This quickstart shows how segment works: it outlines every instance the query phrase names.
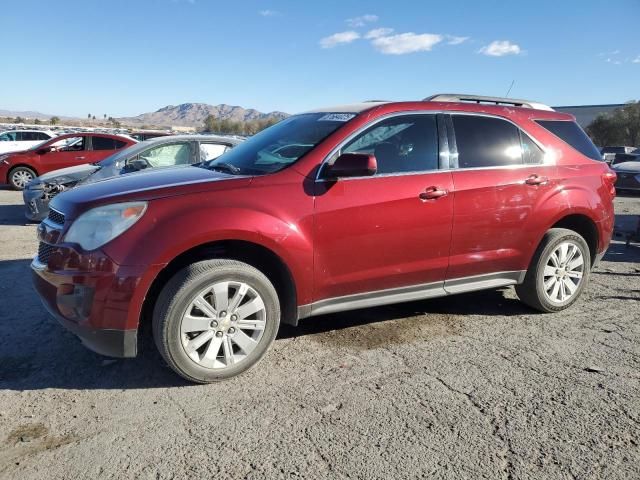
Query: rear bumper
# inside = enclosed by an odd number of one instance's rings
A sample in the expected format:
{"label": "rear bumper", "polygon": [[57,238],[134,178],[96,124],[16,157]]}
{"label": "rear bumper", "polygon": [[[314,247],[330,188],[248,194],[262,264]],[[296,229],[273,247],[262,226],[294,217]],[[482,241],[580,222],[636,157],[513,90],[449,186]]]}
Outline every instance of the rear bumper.
{"label": "rear bumper", "polygon": [[100,354],[113,357],[135,357],[137,353],[137,329],[113,328],[104,323],[125,323],[126,311],[119,312],[107,306],[109,302],[100,299],[102,295],[101,289],[103,285],[111,285],[113,281],[117,281],[116,276],[111,273],[96,276],[95,272],[88,274],[50,272],[36,257],[31,264],[34,287],[47,311],[67,329],[76,335],[86,347]]}

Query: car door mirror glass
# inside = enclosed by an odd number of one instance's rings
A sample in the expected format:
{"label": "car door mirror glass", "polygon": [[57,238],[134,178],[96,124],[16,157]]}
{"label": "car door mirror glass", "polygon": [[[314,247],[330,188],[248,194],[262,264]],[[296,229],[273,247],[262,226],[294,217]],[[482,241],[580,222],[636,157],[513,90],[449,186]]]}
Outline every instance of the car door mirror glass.
{"label": "car door mirror glass", "polygon": [[375,175],[377,168],[377,162],[374,155],[365,153],[344,153],[337,158],[332,165],[330,165],[325,169],[324,178],[331,179],[347,178],[352,177],[370,176]]}

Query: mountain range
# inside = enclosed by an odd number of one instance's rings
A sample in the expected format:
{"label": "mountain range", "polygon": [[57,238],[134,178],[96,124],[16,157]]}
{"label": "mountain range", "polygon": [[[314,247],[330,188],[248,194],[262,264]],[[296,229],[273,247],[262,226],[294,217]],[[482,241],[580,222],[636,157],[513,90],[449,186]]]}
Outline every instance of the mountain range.
{"label": "mountain range", "polygon": [[[287,117],[287,113],[276,111],[265,113],[252,109],[247,109],[237,106],[223,104],[213,105],[202,103],[185,103],[177,105],[169,105],[154,112],[150,112],[131,117],[125,117],[115,118],[124,125],[139,126],[145,125],[159,127],[180,126],[201,128],[206,118],[211,115],[217,118],[235,121],[246,121],[266,119],[281,119]],[[19,116],[28,119],[48,120],[54,115],[31,111],[13,111],[0,109],[0,117],[15,117]],[[62,121],[67,120],[86,121],[86,118],[59,116]],[[103,121],[102,115],[96,115],[96,121]]]}

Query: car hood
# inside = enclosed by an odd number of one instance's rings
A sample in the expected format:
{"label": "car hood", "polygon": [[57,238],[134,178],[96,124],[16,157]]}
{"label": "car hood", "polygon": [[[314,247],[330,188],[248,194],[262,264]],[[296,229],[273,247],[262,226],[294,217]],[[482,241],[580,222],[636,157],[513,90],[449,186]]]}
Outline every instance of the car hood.
{"label": "car hood", "polygon": [[152,169],[80,185],[54,197],[49,207],[64,213],[67,218],[72,219],[86,210],[95,206],[112,203],[129,201],[150,200],[158,198],[231,188],[241,188],[250,184],[252,177],[233,175],[194,166],[181,166],[168,168]]}
{"label": "car hood", "polygon": [[33,183],[45,183],[62,184],[81,181],[101,168],[99,166],[91,164],[83,164],[53,171],[42,175],[37,178]]}
{"label": "car hood", "polygon": [[620,163],[612,166],[611,168],[615,171],[622,171],[629,172],[640,173],[640,160],[636,161],[629,161]]}

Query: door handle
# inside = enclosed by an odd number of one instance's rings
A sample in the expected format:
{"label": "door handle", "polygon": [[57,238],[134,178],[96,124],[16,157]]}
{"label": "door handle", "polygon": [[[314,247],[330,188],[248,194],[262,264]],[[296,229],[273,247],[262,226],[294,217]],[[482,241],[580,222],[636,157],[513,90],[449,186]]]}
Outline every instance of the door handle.
{"label": "door handle", "polygon": [[548,177],[544,176],[540,176],[536,174],[532,174],[534,175],[529,176],[525,181],[526,184],[531,185],[546,185],[549,181]]}
{"label": "door handle", "polygon": [[86,158],[83,156],[78,156],[74,158],[77,158],[75,159],[82,160]]}
{"label": "door handle", "polygon": [[448,195],[448,191],[445,189],[441,189],[435,186],[432,186],[427,188],[419,194],[419,198],[424,201],[428,200],[437,199],[442,197]]}

